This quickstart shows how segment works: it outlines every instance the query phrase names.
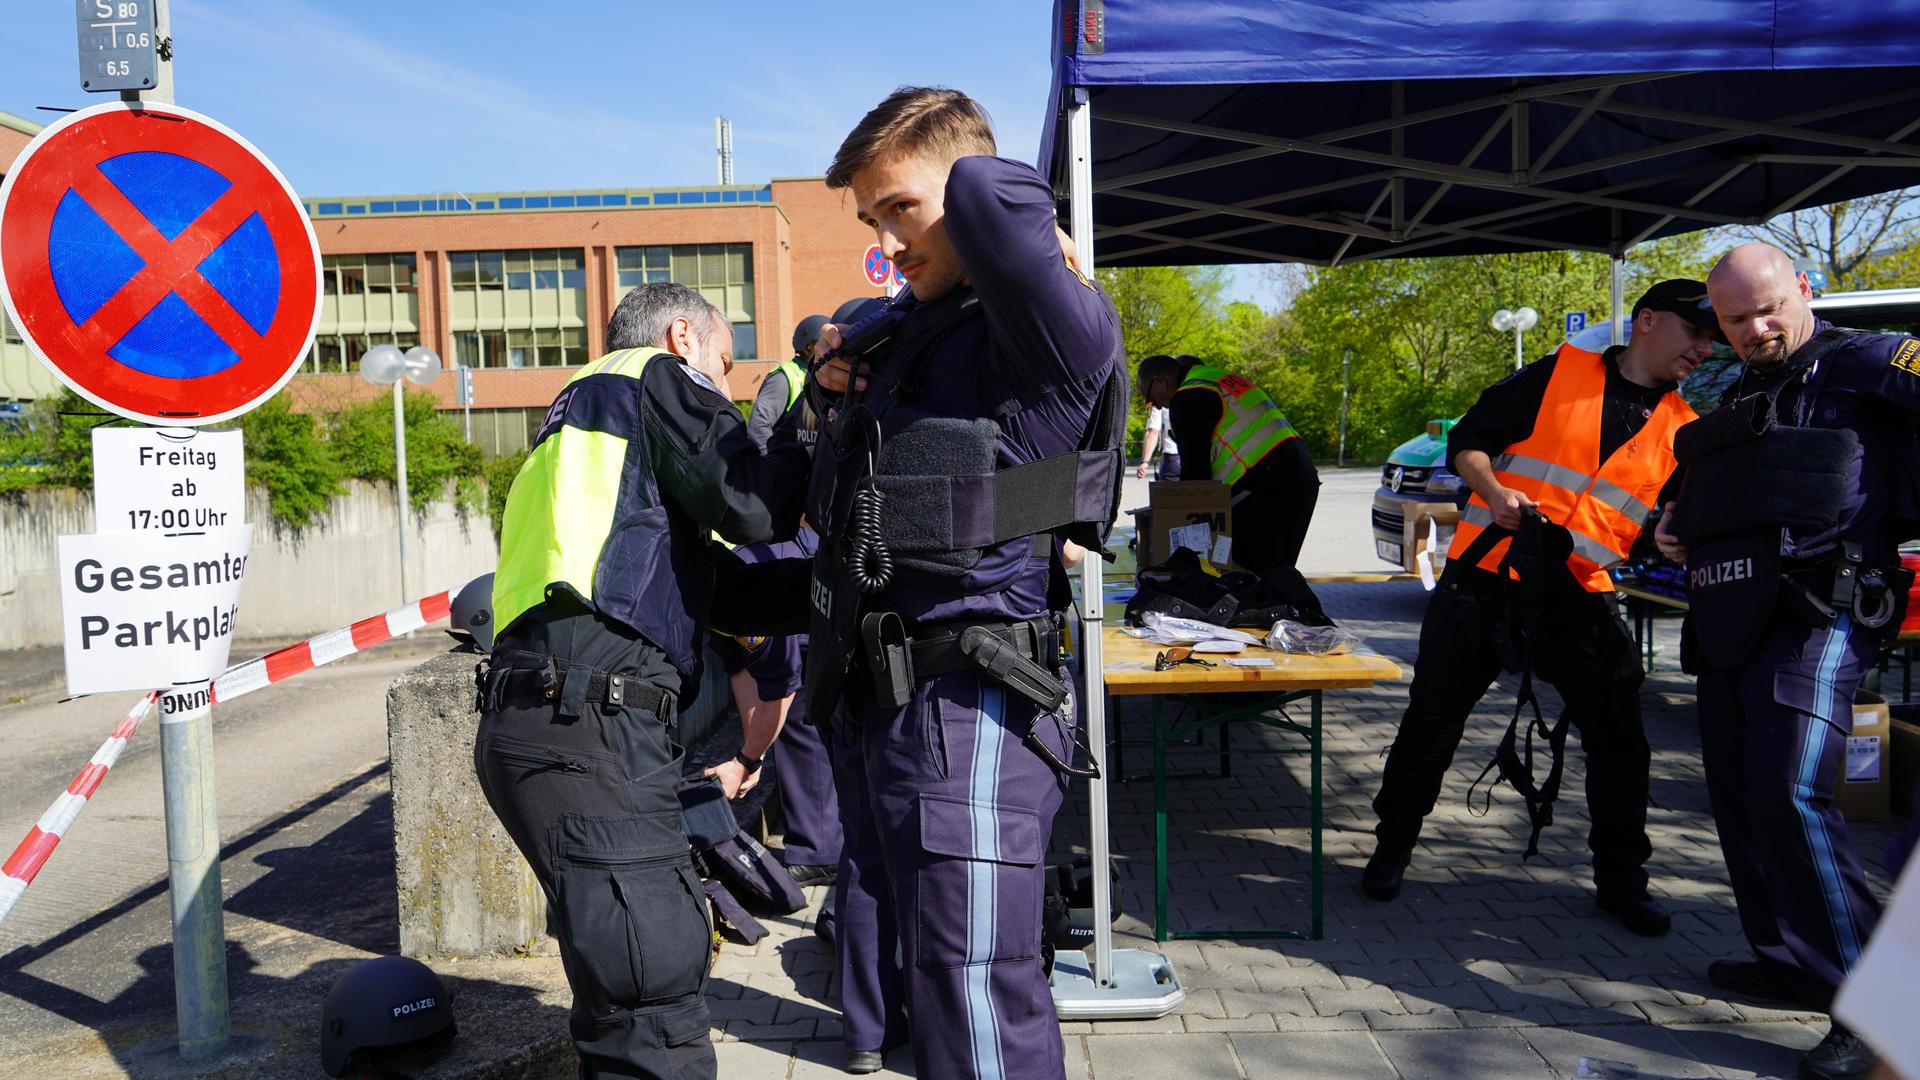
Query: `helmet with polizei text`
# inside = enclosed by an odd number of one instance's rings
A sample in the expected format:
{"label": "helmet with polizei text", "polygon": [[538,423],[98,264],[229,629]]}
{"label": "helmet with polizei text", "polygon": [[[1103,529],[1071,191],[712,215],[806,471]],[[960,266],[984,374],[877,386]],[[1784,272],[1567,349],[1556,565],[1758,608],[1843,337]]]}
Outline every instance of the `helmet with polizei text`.
{"label": "helmet with polizei text", "polygon": [[325,1073],[338,1078],[352,1069],[358,1070],[354,1075],[381,1075],[384,1062],[400,1054],[432,1056],[454,1037],[455,1027],[450,995],[440,977],[420,961],[398,956],[381,956],[358,963],[338,978],[326,996],[321,1019],[321,1061]]}

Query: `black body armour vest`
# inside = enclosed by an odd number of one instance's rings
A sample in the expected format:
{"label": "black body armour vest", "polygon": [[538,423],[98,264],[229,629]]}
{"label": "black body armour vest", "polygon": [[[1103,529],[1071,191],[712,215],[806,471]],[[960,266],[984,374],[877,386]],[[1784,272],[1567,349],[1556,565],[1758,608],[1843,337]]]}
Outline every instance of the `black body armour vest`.
{"label": "black body armour vest", "polygon": [[[992,417],[950,415],[922,395],[927,365],[944,338],[983,314],[972,289],[961,288],[938,301],[909,308],[889,307],[848,329],[841,352],[869,363],[868,388],[853,395],[827,395],[810,380],[815,409],[824,419],[807,500],[807,518],[822,539],[815,558],[806,678],[809,722],[826,722],[861,656],[859,626],[865,611],[887,608],[897,571],[909,571],[915,588],[960,577],[977,567],[986,548],[1025,536],[1034,538],[1031,556],[1052,559],[1056,587],[1050,588],[1049,606],[1056,611],[1066,607],[1065,579],[1052,552],[1057,534],[1104,554],[1104,542],[1119,505],[1128,382],[1119,362],[1109,371],[1079,449],[1004,469],[997,464],[1001,428]],[[1012,395],[993,406],[993,417],[1005,418],[1020,410]]]}
{"label": "black body armour vest", "polygon": [[1819,389],[1817,382],[1802,388],[1794,405],[1783,413],[1777,406],[1784,390],[1798,380],[1817,378],[1819,361],[1858,332],[1834,327],[1817,335],[1787,360],[1788,374],[1774,390],[1739,397],[1677,431],[1675,456],[1687,472],[1672,530],[1688,548],[1687,574],[1696,655],[1712,668],[1734,668],[1745,662],[1757,646],[1781,602],[1783,531],[1790,529],[1803,534],[1838,528],[1848,487],[1855,482],[1860,438],[1853,430],[1807,427]]}

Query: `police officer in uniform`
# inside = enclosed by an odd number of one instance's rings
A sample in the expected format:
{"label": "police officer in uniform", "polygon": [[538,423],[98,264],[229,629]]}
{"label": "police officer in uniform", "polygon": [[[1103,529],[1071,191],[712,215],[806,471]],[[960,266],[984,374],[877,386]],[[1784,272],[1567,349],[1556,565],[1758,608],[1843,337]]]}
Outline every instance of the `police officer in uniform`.
{"label": "police officer in uniform", "polygon": [[[807,369],[810,364],[814,345],[819,339],[821,331],[829,322],[826,315],[811,315],[798,322],[793,335],[794,355],[776,365],[763,379],[757,392],[747,421],[749,436],[755,445],[764,449],[778,420],[788,412],[800,398],[805,386]],[[808,442],[804,431],[801,436],[803,443]]]}
{"label": "police officer in uniform", "polygon": [[[1861,333],[1834,327],[1810,311],[1810,285],[1778,248],[1748,243],[1726,253],[1707,278],[1715,312],[1745,369],[1719,408],[1681,437],[1686,484],[1655,535],[1665,553],[1687,564],[1691,600],[1685,656],[1697,676],[1703,762],[1718,831],[1743,929],[1757,959],[1710,964],[1709,979],[1734,993],[1824,1009],[1855,963],[1879,916],[1841,813],[1832,805],[1835,777],[1845,754],[1854,690],[1898,621],[1898,546],[1920,516],[1914,493],[1916,420],[1920,420],[1920,340],[1897,334]],[[1873,1056],[1863,1042],[1838,1022],[1802,1062],[1803,1077],[1865,1076]]]}
{"label": "police officer in uniform", "polygon": [[740,415],[721,388],[731,361],[731,331],[722,313],[682,284],[637,286],[621,301],[608,326],[610,353],[582,367],[554,400],[508,496],[492,602],[499,633],[480,681],[482,715],[475,746],[475,766],[488,801],[536,873],[549,901],[574,999],[570,1027],[584,1077],[698,1078],[716,1073],[703,992],[711,937],[705,898],[693,871],[675,790],[681,769],[675,731],[677,698],[698,682],[698,643],[710,618],[732,616],[730,628],[751,629],[758,595],[784,587],[798,593],[804,578],[771,579],[709,542],[710,530],[742,543],[794,534],[808,459],[789,435],[777,432],[765,456],[749,441]]}
{"label": "police officer in uniform", "polygon": [[[707,771],[718,777],[730,798],[743,794],[756,784],[763,758],[774,745],[780,747],[777,791],[786,825],[781,858],[798,885],[832,884],[841,852],[839,814],[829,753],[819,729],[808,723],[786,723],[801,690],[805,635],[778,635],[762,638],[720,638],[713,643],[726,669],[743,729],[743,748],[736,757]],[[764,451],[777,423],[800,403],[813,348],[828,317],[815,314],[800,321],[793,336],[794,356],[780,363],[763,379],[747,419],[748,438]],[[777,559],[810,560],[817,547],[817,537],[804,527],[792,541],[742,545],[734,551],[743,561],[756,564]],[[811,450],[818,433],[809,409],[794,418],[795,433],[802,447]]]}
{"label": "police officer in uniform", "polygon": [[[1636,648],[1618,613],[1608,566],[1625,558],[1642,532],[1674,468],[1673,434],[1695,415],[1677,393],[1677,383],[1710,353],[1715,326],[1701,282],[1670,279],[1651,287],[1634,306],[1631,342],[1597,354],[1568,345],[1490,387],[1448,434],[1449,467],[1474,490],[1423,621],[1409,704],[1389,753],[1377,798],[1377,847],[1362,876],[1362,892],[1383,902],[1397,896],[1426,814],[1431,812],[1470,713],[1504,666],[1531,666],[1562,693],[1565,724],[1578,728],[1585,752],[1595,884],[1600,908],[1637,934],[1656,937],[1670,930],[1670,915],[1648,895],[1644,864],[1652,852],[1645,828],[1650,758],[1637,697],[1643,676]],[[1529,854],[1550,814],[1561,752],[1555,745],[1550,778],[1535,790],[1528,775],[1509,776],[1526,797],[1534,828]],[[1531,658],[1517,656],[1522,634],[1539,642]],[[1532,565],[1512,570],[1521,555]]]}
{"label": "police officer in uniform", "polygon": [[1167,407],[1178,443],[1185,447],[1178,480],[1211,480],[1230,486],[1233,498],[1233,561],[1253,572],[1295,566],[1312,518],[1320,484],[1316,468],[1299,435],[1268,395],[1242,376],[1205,363],[1190,355],[1145,357],[1136,367],[1136,384],[1141,396],[1156,406]]}
{"label": "police officer in uniform", "polygon": [[[1032,167],[997,156],[985,112],[963,93],[903,87],[870,112],[843,142],[828,173],[828,186],[851,189],[856,210],[910,285],[886,310],[851,327],[829,327],[823,341],[840,354],[818,369],[825,422],[806,514],[820,532],[806,682],[809,713],[818,720],[838,709],[860,738],[866,791],[842,790],[843,815],[865,817],[846,831],[847,847],[876,846],[893,902],[903,960],[903,988],[918,1076],[958,1080],[980,1077],[1056,1080],[1063,1076],[1062,1040],[1040,958],[1045,849],[1074,749],[1059,644],[1060,613],[1067,604],[1054,530],[1111,519],[1120,474],[1119,433],[1094,423],[1097,407],[1125,404],[1124,364],[1113,306],[1067,259],[1050,186]],[[1054,482],[1015,466],[1055,461]]]}

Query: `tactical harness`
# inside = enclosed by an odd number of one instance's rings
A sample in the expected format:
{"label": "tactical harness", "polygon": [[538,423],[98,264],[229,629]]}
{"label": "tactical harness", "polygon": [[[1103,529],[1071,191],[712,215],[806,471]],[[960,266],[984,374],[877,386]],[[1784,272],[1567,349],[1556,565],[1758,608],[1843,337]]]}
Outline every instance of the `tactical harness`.
{"label": "tactical harness", "polygon": [[[1510,574],[1518,576],[1518,593],[1497,625],[1496,640],[1505,669],[1521,675],[1512,718],[1493,758],[1469,788],[1468,811],[1474,814],[1473,793],[1496,769],[1499,775],[1487,787],[1484,801],[1476,816],[1490,813],[1494,788],[1504,779],[1525,801],[1531,828],[1523,859],[1537,855],[1540,832],[1551,823],[1562,776],[1570,715],[1564,710],[1551,726],[1545,721],[1533,682],[1545,629],[1545,577],[1557,568],[1564,568],[1572,548],[1571,535],[1531,508],[1525,510],[1498,570],[1503,583],[1510,581]],[[1533,766],[1535,737],[1545,740],[1551,756],[1546,781],[1535,785]],[[1487,528],[1464,558],[1475,565],[1486,549],[1497,543],[1503,530]],[[1531,707],[1532,718],[1524,724],[1524,750],[1521,746],[1523,712]],[[1512,617],[1517,607],[1518,627]]]}

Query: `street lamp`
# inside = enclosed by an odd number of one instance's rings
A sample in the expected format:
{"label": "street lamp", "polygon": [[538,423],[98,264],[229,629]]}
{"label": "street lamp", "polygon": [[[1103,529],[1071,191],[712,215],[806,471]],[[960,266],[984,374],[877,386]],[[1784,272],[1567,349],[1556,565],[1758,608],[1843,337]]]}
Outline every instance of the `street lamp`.
{"label": "street lamp", "polygon": [[441,360],[435,351],[423,345],[416,345],[403,352],[394,344],[379,344],[370,349],[361,359],[360,370],[363,378],[375,385],[392,385],[394,428],[396,451],[396,485],[399,550],[399,577],[402,604],[409,599],[407,583],[407,521],[409,491],[406,470],[406,447],[402,395],[405,382],[423,385],[431,381],[440,372]]}
{"label": "street lamp", "polygon": [[1534,327],[1538,320],[1538,313],[1531,307],[1524,306],[1515,311],[1501,309],[1495,312],[1491,320],[1491,328],[1499,332],[1513,331],[1515,335],[1515,370],[1525,367],[1522,340],[1524,332]]}

